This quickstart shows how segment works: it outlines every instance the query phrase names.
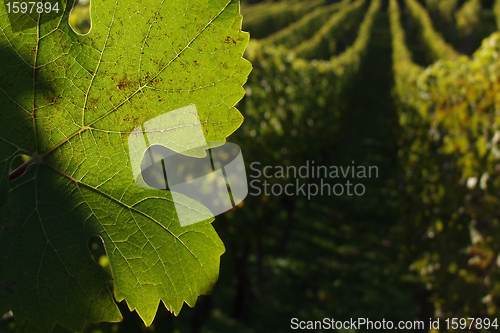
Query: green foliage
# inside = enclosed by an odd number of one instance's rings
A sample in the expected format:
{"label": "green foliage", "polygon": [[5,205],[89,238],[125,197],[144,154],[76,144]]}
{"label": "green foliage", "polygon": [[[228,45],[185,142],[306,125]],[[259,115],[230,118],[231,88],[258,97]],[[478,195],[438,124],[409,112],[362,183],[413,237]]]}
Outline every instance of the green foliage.
{"label": "green foliage", "polygon": [[283,45],[284,47],[291,48],[295,47],[303,41],[312,37],[325,23],[334,13],[347,4],[351,0],[342,0],[341,2],[332,4],[325,7],[320,7],[304,16],[303,18],[287,27],[261,40],[261,44]]}
{"label": "green foliage", "polygon": [[[269,35],[282,29],[301,18],[305,14],[324,4],[326,0],[312,0],[310,1],[296,1],[291,3],[286,1],[276,3],[268,2],[251,6],[247,6],[248,9],[243,8],[242,12],[245,17],[243,24],[243,30],[247,31],[251,31],[252,38],[257,39],[261,39]],[[258,7],[254,9],[251,7]]]}
{"label": "green foliage", "polygon": [[[259,137],[266,149],[270,149],[269,154],[279,154],[283,147],[276,147],[272,146],[276,140],[271,141],[267,139],[267,135],[277,135],[281,136],[287,133],[295,133],[296,139],[296,144],[293,150],[294,161],[312,159],[311,152],[326,151],[334,139],[336,130],[343,105],[342,96],[347,89],[352,86],[355,77],[364,58],[374,19],[380,8],[381,0],[374,0],[371,5],[361,25],[359,34],[353,45],[339,56],[334,56],[328,61],[315,61],[311,62],[298,58],[292,53],[287,53],[283,48],[265,47],[256,42],[250,44],[246,54],[248,58],[254,65],[253,74],[250,78],[246,88],[248,97],[241,106],[249,124],[247,128],[253,129],[252,122],[256,126],[260,125]],[[303,123],[311,124],[307,130],[299,132],[293,129]],[[268,120],[264,123],[260,124],[262,115]],[[309,137],[315,137],[314,143],[310,142]],[[247,136],[256,136],[248,131]],[[282,145],[278,139],[277,144]],[[321,122],[315,121],[322,118]],[[258,154],[263,154],[261,149]]]}
{"label": "green foliage", "polygon": [[[498,166],[500,133],[498,126],[499,62],[497,58],[500,41],[498,35],[494,35],[485,41],[481,49],[470,59],[457,53],[435,32],[426,10],[408,1],[411,17],[419,26],[424,47],[433,50],[431,59],[439,61],[426,69],[415,64],[406,44],[397,0],[391,0],[389,9],[392,35],[395,90],[394,97],[399,109],[400,139],[399,160],[403,170],[398,174],[400,188],[397,214],[400,219],[398,248],[402,267],[410,267],[414,275],[408,278],[418,280],[426,291],[424,304],[432,303],[430,316],[445,317],[485,317],[498,315],[500,280],[497,259],[500,252],[498,230]],[[349,74],[342,76],[339,64],[342,59],[352,59],[348,52],[355,49],[356,42],[345,54],[333,57],[328,61],[308,61],[294,58],[284,50],[262,49],[256,44],[251,49],[257,77],[248,86],[249,98],[243,102],[242,108],[251,126],[243,130],[242,139],[254,135],[259,145],[259,161],[266,156],[271,162],[279,158],[286,165],[298,160],[331,154],[331,146],[337,144],[346,126],[342,122],[351,105],[344,98],[347,89],[337,88],[353,85]],[[357,41],[361,45],[361,31],[374,28],[363,22]],[[328,116],[329,129],[315,122]],[[290,132],[295,140],[292,145],[285,140]],[[328,103],[336,103],[327,110]],[[329,135],[322,135],[329,130]]]}
{"label": "green foliage", "polygon": [[[196,104],[207,141],[220,142],[240,126],[243,116],[232,106],[244,96],[243,86],[251,65],[241,57],[249,38],[247,33],[242,33],[238,0],[200,1],[148,1],[120,2],[92,1],[91,13],[94,24],[88,36],[76,35],[68,25],[69,7],[62,6],[65,15],[50,21],[41,20],[35,27],[13,33],[4,5],[0,17],[0,58],[3,65],[0,80],[0,171],[0,310],[10,309],[18,322],[28,322],[42,332],[49,332],[58,323],[73,331],[82,331],[85,322],[119,321],[121,317],[114,300],[126,300],[129,310],[135,310],[149,326],[161,301],[173,313],[178,314],[184,302],[193,307],[199,295],[210,292],[218,277],[220,256],[225,250],[209,219],[204,222],[185,227],[179,225],[170,192],[142,189],[136,185],[129,160],[128,137],[131,131],[146,121],[186,105]],[[94,235],[101,237],[108,255],[112,276],[93,260],[88,248],[88,238]],[[28,168],[24,174],[9,182],[9,170],[12,161],[21,153],[31,157],[19,170]],[[181,127],[170,132],[172,143],[181,144],[190,139]],[[203,207],[186,200],[192,214],[203,214]]]}
{"label": "green foliage", "polygon": [[364,61],[368,46],[369,41],[377,14],[379,13],[381,6],[381,1],[377,0],[371,1],[371,3],[360,25],[358,35],[352,46],[351,46],[344,52],[337,57],[332,57],[331,60],[332,65],[337,71],[343,75],[351,76],[358,72],[360,68],[360,64]]}
{"label": "green foliage", "polygon": [[453,21],[453,17],[456,10],[461,0],[426,0],[425,3],[430,12],[438,13],[439,17],[444,19],[449,22]]}
{"label": "green foliage", "polygon": [[467,36],[472,34],[479,26],[480,22],[480,18],[482,7],[481,0],[467,0],[463,5],[455,14],[456,20],[457,29],[462,36]]}
{"label": "green foliage", "polygon": [[498,28],[500,29],[500,0],[496,0],[494,4],[494,11],[497,23]]}
{"label": "green foliage", "polygon": [[498,214],[494,208],[498,203],[498,151],[498,121],[496,113],[500,106],[497,96],[500,88],[499,72],[500,64],[497,55],[500,49],[500,34],[496,33],[484,41],[482,46],[470,60],[466,57],[459,57],[452,61],[439,61],[422,72],[416,65],[404,65],[411,61],[398,24],[397,1],[391,0],[391,7],[394,53],[394,68],[402,131],[400,156],[404,170],[404,180],[405,188],[401,196],[400,207],[404,225],[402,253],[413,262],[411,268],[420,275],[422,281],[431,292],[437,316],[476,317],[498,314],[498,267],[495,261],[500,251],[498,233],[494,231],[498,224]]}
{"label": "green foliage", "polygon": [[444,59],[451,60],[457,58],[459,55],[452,47],[445,42],[441,35],[434,30],[430,16],[422,5],[416,0],[405,0],[411,17],[416,23],[418,25],[421,32],[420,37],[426,49],[429,58],[433,60]]}
{"label": "green foliage", "polygon": [[[372,192],[361,201],[344,198],[323,197],[308,201],[302,197],[248,197],[241,211],[234,211],[234,217],[228,217],[230,228],[237,239],[237,249],[243,252],[245,240],[251,249],[247,268],[252,299],[243,311],[245,319],[223,329],[209,328],[215,332],[234,331],[287,332],[289,317],[302,308],[301,316],[313,318],[334,313],[337,318],[370,314],[374,317],[392,316],[400,311],[405,313],[400,317],[412,317],[395,301],[403,294],[404,300],[413,303],[408,289],[395,287],[398,275],[394,273],[391,259],[373,248],[381,245],[385,229],[381,226],[390,221],[386,218],[377,219],[366,206],[374,207],[390,216],[390,212],[382,202],[388,201],[387,193],[377,195]],[[392,174],[391,159],[375,157],[374,151],[378,148],[388,154],[392,151],[373,139],[373,133],[391,136],[390,127],[375,123],[375,119],[390,121],[390,80],[380,80],[380,75],[367,75],[367,70],[390,77],[390,44],[378,50],[379,41],[390,42],[390,36],[385,26],[385,14],[377,10],[382,1],[373,1],[359,29],[358,37],[345,53],[332,56],[329,61],[309,61],[299,59],[284,48],[275,49],[251,42],[246,54],[252,61],[254,68],[247,84],[247,97],[238,105],[245,117],[245,123],[235,134],[242,146],[248,163],[258,161],[265,165],[303,165],[307,159],[322,165],[349,163],[354,159],[366,161],[373,157],[374,164],[388,163],[387,172]],[[287,247],[283,246],[285,235],[288,230],[291,234]],[[381,305],[380,300],[389,296],[392,301]],[[367,310],[368,306],[358,307],[360,303],[376,305]],[[236,267],[242,260],[238,256],[235,260]],[[363,106],[353,105],[353,100],[359,101]],[[383,103],[379,108],[370,102]],[[384,259],[388,261],[387,265],[378,264]],[[279,178],[270,182],[286,182]],[[387,247],[388,253],[396,247]],[[396,144],[387,139],[386,144]],[[232,302],[227,308],[233,310]],[[246,279],[237,279],[238,284]],[[378,66],[382,61],[386,66]]]}
{"label": "green foliage", "polygon": [[[391,28],[393,52],[393,65],[395,76],[395,89],[399,97],[406,103],[413,103],[408,100],[413,100],[414,96],[415,96],[414,91],[416,83],[416,79],[423,69],[413,62],[411,53],[406,46],[404,29],[401,24],[401,14],[397,0],[390,0],[389,9]],[[404,128],[407,121],[405,114],[400,114],[400,122]]]}
{"label": "green foliage", "polygon": [[[412,209],[407,210],[416,217],[415,230],[425,235],[428,248],[414,266],[421,274],[425,282],[432,285],[436,307],[445,313],[451,311],[462,316],[479,316],[485,307],[489,314],[496,313],[498,283],[496,277],[498,273],[494,259],[498,253],[498,236],[493,232],[498,218],[492,207],[498,204],[495,170],[498,158],[495,134],[497,130],[495,112],[498,108],[498,61],[494,56],[500,46],[500,37],[498,33],[486,40],[470,61],[462,57],[459,61],[438,63],[429,68],[419,79],[417,96],[423,96],[413,108],[417,109],[422,119],[424,135],[419,139],[420,146],[428,149],[412,149],[412,163],[408,164],[407,173],[414,174],[421,169],[425,178],[422,185],[414,186],[415,192],[409,194],[413,201],[420,196],[424,204],[419,214]],[[446,294],[442,291],[444,286],[449,286]],[[486,275],[491,277],[486,280],[482,279]],[[453,299],[447,297],[451,292]]]}
{"label": "green foliage", "polygon": [[333,54],[335,54],[341,39],[354,29],[358,22],[363,18],[366,1],[364,0],[356,0],[353,4],[342,6],[341,10],[334,14],[330,18],[312,38],[303,42],[293,49],[299,58],[310,59],[327,59]]}

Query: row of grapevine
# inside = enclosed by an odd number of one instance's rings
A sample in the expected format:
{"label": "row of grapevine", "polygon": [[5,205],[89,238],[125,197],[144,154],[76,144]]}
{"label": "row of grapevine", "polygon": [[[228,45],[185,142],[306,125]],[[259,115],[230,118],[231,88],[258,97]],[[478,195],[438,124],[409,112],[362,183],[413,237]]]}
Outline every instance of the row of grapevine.
{"label": "row of grapevine", "polygon": [[436,13],[442,18],[448,21],[453,21],[453,14],[457,8],[460,0],[445,0],[447,1],[439,0],[426,0],[425,3],[430,12]]}
{"label": "row of grapevine", "polygon": [[[342,133],[342,113],[346,113],[346,104],[350,100],[347,93],[353,87],[355,79],[365,58],[376,17],[380,11],[382,0],[372,0],[369,9],[361,23],[354,41],[345,51],[325,54],[324,60],[301,58],[290,48],[315,35],[310,27],[318,23],[310,21],[311,17],[319,18],[314,11],[296,24],[291,25],[284,31],[265,39],[251,41],[244,56],[253,63],[253,70],[245,87],[247,95],[238,106],[245,118],[245,124],[231,136],[242,148],[249,171],[252,162],[257,161],[263,165],[300,166],[312,161],[322,165],[334,164],[332,151]],[[259,313],[259,306],[247,310],[259,314],[257,322],[262,323],[269,312],[289,313],[288,308],[297,306],[292,302],[285,302],[290,298],[299,300],[303,293],[289,294],[287,288],[294,289],[305,281],[304,276],[314,276],[316,270],[315,263],[325,258],[333,262],[334,251],[322,252],[317,259],[308,258],[304,262],[301,256],[291,254],[299,247],[306,246],[306,251],[301,251],[304,257],[310,256],[316,245],[311,244],[314,235],[296,245],[295,233],[307,234],[313,224],[318,225],[324,222],[326,228],[334,228],[324,216],[320,222],[311,216],[315,210],[300,208],[313,202],[300,195],[271,197],[261,195],[246,197],[242,211],[226,214],[237,238],[238,256],[236,266],[241,262],[254,260],[258,267],[256,275],[273,267],[279,262],[287,261],[287,266],[302,267],[295,278],[289,279],[273,273],[253,282],[242,276],[235,284],[248,286],[257,296],[272,305]],[[319,7],[325,11],[331,11],[323,25],[330,18],[346,8],[353,8],[349,0],[344,0],[329,6]],[[315,284],[331,284],[332,270],[320,270],[315,278]],[[259,332],[282,332],[286,329],[272,317],[275,328],[254,329]],[[262,179],[273,184],[285,185],[294,180],[278,178]],[[306,316],[316,311],[301,301]],[[331,237],[325,236],[321,243],[333,242]],[[279,286],[270,293],[268,288],[275,285]],[[279,254],[270,253],[278,246]],[[308,214],[307,218],[300,218],[302,213]],[[329,308],[334,308],[334,304],[330,301]],[[279,297],[280,292],[288,295]],[[309,300],[309,304],[314,304],[314,300]]]}
{"label": "row of grapevine", "polygon": [[336,53],[340,40],[356,27],[365,14],[365,10],[366,0],[357,0],[353,3],[345,6],[337,13],[332,16],[311,39],[304,41],[292,50],[296,52],[298,57],[308,59],[328,59],[331,55]]}
{"label": "row of grapevine", "polygon": [[[459,1],[426,1],[427,10],[416,0],[389,0],[389,15],[393,49],[394,95],[399,114],[400,136],[399,158],[402,171],[399,179],[401,192],[398,206],[401,258],[405,266],[410,267],[429,294],[437,317],[483,317],[500,313],[500,237],[495,230],[500,222],[499,201],[500,183],[500,136],[499,123],[500,64],[496,58],[500,48],[500,34],[495,34],[485,40],[481,48],[470,58],[459,53],[436,31],[429,12],[439,12],[438,17],[447,20],[452,29],[458,29],[465,37],[478,29],[478,17],[485,13],[477,0]],[[252,136],[256,146],[246,156],[256,156],[264,165],[278,159],[285,165],[297,164],[307,160],[316,160],[318,164],[330,161],[331,148],[338,140],[344,114],[348,111],[344,97],[359,75],[359,66],[363,62],[374,19],[379,11],[381,1],[372,1],[361,25],[355,23],[362,18],[356,15],[355,5],[362,13],[367,3],[357,0],[318,8],[284,30],[252,44],[247,53],[255,68],[247,86],[248,97],[240,106],[249,126],[242,129],[240,141]],[[419,32],[417,36],[432,65],[426,68],[416,64],[407,45],[413,36],[404,35],[414,22]],[[355,42],[342,53],[324,42],[328,39],[337,41],[350,34],[341,20],[351,21],[359,29]],[[299,52],[301,45],[314,45],[309,53]],[[292,149],[289,141],[272,139],[287,136],[295,138]],[[500,0],[494,7],[500,19]],[[406,10],[403,14],[398,5],[403,4]],[[345,19],[349,10],[353,18]],[[319,27],[318,31],[315,35],[312,27]],[[294,53],[286,50],[295,47]]]}
{"label": "row of grapevine", "polygon": [[[423,69],[412,61],[412,55],[406,46],[405,32],[401,23],[401,14],[396,0],[391,0],[389,5],[390,23],[392,37],[393,51],[393,63],[395,75],[395,89],[399,96],[404,99],[405,104],[411,102],[404,98],[411,98],[414,94],[405,95],[408,90],[413,91],[416,83],[416,78]],[[405,123],[404,118],[402,118],[404,124]]]}
{"label": "row of grapevine", "polygon": [[[496,33],[487,38],[471,58],[456,56],[439,38],[433,37],[440,50],[434,52],[437,58],[445,59],[432,65],[425,70],[412,63],[411,55],[405,45],[404,32],[400,24],[399,8],[396,0],[390,0],[391,29],[393,33],[394,69],[402,132],[401,141],[404,147],[400,152],[401,163],[404,167],[404,190],[401,196],[401,215],[404,222],[403,251],[429,291],[438,316],[482,317],[497,314],[500,297],[499,265],[497,261],[500,251],[500,238],[497,231],[500,216],[498,212],[500,183],[499,119],[500,64],[496,56],[500,50],[500,34]],[[412,0],[406,0],[412,8],[412,15],[424,17],[424,10]]]}
{"label": "row of grapevine", "polygon": [[480,23],[480,16],[482,8],[481,0],[467,0],[464,4],[457,12],[455,16],[456,20],[457,29],[461,35],[465,36],[470,35],[479,27]]}
{"label": "row of grapevine", "polygon": [[380,10],[381,6],[381,1],[372,1],[359,28],[358,35],[352,46],[350,46],[347,50],[336,57],[333,57],[330,61],[332,65],[340,75],[349,75],[351,76],[357,74],[360,66],[365,57],[369,41],[371,30],[373,27],[376,16]]}
{"label": "row of grapevine", "polygon": [[[263,46],[260,42],[254,42],[249,45],[246,56],[254,65],[254,69],[247,85],[247,96],[241,108],[247,122],[260,122],[263,115],[267,122],[261,124],[259,135],[266,147],[272,152],[280,152],[285,147],[273,147],[271,143],[284,144],[280,141],[266,139],[268,135],[283,135],[288,132],[297,137],[297,145],[293,150],[294,157],[290,157],[294,161],[314,158],[314,156],[307,156],[309,151],[327,151],[334,139],[341,111],[339,106],[343,104],[340,100],[344,91],[350,87],[362,61],[366,50],[373,21],[381,6],[381,0],[374,0],[360,26],[358,35],[354,43],[344,52],[328,61],[322,60],[309,61],[298,57],[294,52],[288,52],[282,47]],[[298,124],[308,124],[309,131],[297,131]],[[358,0],[355,9],[364,4],[364,0]],[[315,144],[323,147],[311,150],[311,144]],[[255,133],[243,133],[244,136],[255,136]],[[261,150],[263,145],[258,145]]]}
{"label": "row of grapevine", "polygon": [[269,2],[257,5],[255,10],[250,9],[248,13],[243,12],[245,19],[243,23],[243,30],[248,31],[252,31],[252,38],[260,39],[265,37],[284,28],[290,24],[296,21],[304,15],[318,7],[323,6],[326,0],[312,0],[306,2],[298,1],[294,3],[282,2],[275,3]]}
{"label": "row of grapevine", "polygon": [[287,48],[291,48],[295,47],[303,41],[312,37],[325,23],[332,15],[349,2],[349,0],[342,0],[341,2],[332,4],[325,7],[320,7],[308,14],[298,21],[279,31],[259,41],[263,44],[276,45],[282,45]]}
{"label": "row of grapevine", "polygon": [[[427,290],[438,317],[484,317],[499,314],[500,305],[500,237],[495,230],[500,222],[499,201],[500,183],[500,140],[499,119],[500,65],[496,58],[500,48],[500,35],[496,34],[485,40],[482,47],[470,58],[458,52],[439,33],[450,27],[461,31],[461,38],[479,30],[478,18],[485,12],[477,0],[459,1],[426,1],[427,10],[416,0],[390,0],[389,15],[393,49],[394,95],[398,110],[400,130],[400,192],[398,208],[401,257],[404,267],[410,267],[421,284]],[[320,7],[287,28],[250,46],[247,56],[255,66],[246,89],[249,97],[240,105],[248,125],[239,134],[239,141],[252,136],[256,146],[246,153],[251,161],[253,156],[264,164],[279,160],[286,166],[310,160],[326,164],[331,160],[331,147],[340,141],[343,117],[349,111],[343,96],[354,86],[354,78],[359,76],[359,66],[363,63],[368,40],[382,1],[372,1],[362,23],[357,24],[368,3],[359,1]],[[416,64],[408,47],[414,36],[405,35],[415,22],[420,43],[432,65],[426,68]],[[355,28],[359,28],[355,42],[343,52],[327,44],[326,40],[339,42]],[[447,21],[447,26],[431,20],[430,12]],[[500,0],[494,6],[500,19]],[[304,45],[309,45],[310,52],[299,52]],[[286,136],[294,139],[292,148]],[[406,10],[403,14],[398,5],[404,5]],[[351,29],[345,26],[348,21],[353,23]]]}
{"label": "row of grapevine", "polygon": [[494,4],[494,11],[497,23],[497,25],[500,29],[500,0],[496,0]]}
{"label": "row of grapevine", "polygon": [[459,55],[452,47],[445,42],[441,35],[436,32],[433,26],[431,18],[425,8],[416,0],[406,0],[406,4],[409,10],[410,15],[419,27],[421,32],[420,37],[426,49],[429,59],[433,60],[442,59],[456,59]]}
{"label": "row of grapevine", "polygon": [[[494,97],[498,90],[497,67],[492,66],[500,40],[495,35],[486,40],[482,48],[470,59],[458,52],[439,33],[450,27],[454,30],[462,15],[467,16],[462,25],[466,29],[476,30],[474,15],[470,16],[465,8],[473,9],[474,0],[435,2],[443,13],[449,11],[448,27],[432,20],[427,10],[416,0],[390,0],[389,14],[393,50],[392,54],[395,86],[394,101],[397,105],[400,126],[399,153],[401,172],[394,172],[400,189],[397,215],[401,221],[396,231],[399,237],[397,246],[404,269],[410,267],[422,290],[429,292],[424,304],[430,301],[435,308],[437,317],[483,317],[497,313],[500,302],[499,265],[500,243],[494,229],[500,220],[495,207],[498,203],[497,164],[494,159],[500,137],[496,132],[498,101]],[[246,144],[245,157],[250,161],[258,161],[265,165],[300,165],[312,160],[319,164],[328,165],[338,162],[334,147],[344,145],[347,114],[357,109],[352,107],[353,93],[365,74],[360,72],[360,66],[366,59],[367,44],[374,31],[383,28],[385,14],[378,15],[382,1],[371,0],[359,5],[365,13],[360,25],[354,18],[351,33],[335,18],[360,2],[347,1],[319,7],[277,33],[251,43],[246,55],[253,63],[254,70],[246,87],[248,97],[239,105],[247,123],[235,134],[240,143],[252,138],[252,144]],[[263,196],[245,200],[248,211],[245,221],[254,223],[262,228],[269,220],[261,221],[262,211],[270,212],[285,225],[284,218],[292,220],[290,211],[303,204],[300,198],[281,197],[273,201]],[[356,40],[343,52],[320,42],[315,43],[315,49],[308,54],[297,52],[297,46],[311,44],[331,22],[336,22],[323,37],[339,42],[356,30]],[[418,39],[420,47],[428,52],[429,61],[435,63],[427,68],[416,64],[408,47]],[[372,39],[369,54],[383,54]],[[304,226],[295,220],[296,233],[304,232]],[[333,206],[343,199],[322,198]],[[406,34],[413,28],[413,22],[419,34]],[[261,229],[256,230],[252,239],[259,239]],[[287,214],[277,208],[279,204],[286,206]],[[363,112],[371,112],[372,108],[362,105]],[[330,238],[326,236],[320,241],[329,242]],[[401,14],[398,3],[406,10]],[[338,296],[341,292],[334,291],[330,295]],[[432,11],[429,0],[426,7]],[[377,200],[363,201],[370,204]],[[375,17],[378,22],[374,30]]]}

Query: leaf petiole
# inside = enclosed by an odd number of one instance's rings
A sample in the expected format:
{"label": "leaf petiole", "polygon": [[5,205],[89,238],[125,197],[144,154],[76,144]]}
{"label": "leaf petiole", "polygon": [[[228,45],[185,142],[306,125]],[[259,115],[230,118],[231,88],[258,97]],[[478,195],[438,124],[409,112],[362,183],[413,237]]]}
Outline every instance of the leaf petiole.
{"label": "leaf petiole", "polygon": [[9,174],[9,181],[11,181],[21,176],[34,161],[35,163],[35,158],[34,156],[13,171]]}

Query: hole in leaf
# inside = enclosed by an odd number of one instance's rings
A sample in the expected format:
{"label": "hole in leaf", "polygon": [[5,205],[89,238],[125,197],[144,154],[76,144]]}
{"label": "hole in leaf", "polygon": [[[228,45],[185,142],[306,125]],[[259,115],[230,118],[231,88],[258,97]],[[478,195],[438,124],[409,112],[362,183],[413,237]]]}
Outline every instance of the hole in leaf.
{"label": "hole in leaf", "polygon": [[86,35],[90,32],[91,28],[90,2],[91,0],[75,0],[75,3],[69,15],[69,24],[74,32],[80,35]]}
{"label": "hole in leaf", "polygon": [[13,180],[23,175],[26,171],[28,166],[27,162],[30,161],[30,156],[22,154],[15,157],[11,163],[9,173],[9,180]]}
{"label": "hole in leaf", "polygon": [[91,236],[88,240],[88,247],[92,256],[93,260],[103,267],[105,269],[109,271],[110,271],[109,259],[106,253],[102,238],[100,236],[94,235],[95,236]]}

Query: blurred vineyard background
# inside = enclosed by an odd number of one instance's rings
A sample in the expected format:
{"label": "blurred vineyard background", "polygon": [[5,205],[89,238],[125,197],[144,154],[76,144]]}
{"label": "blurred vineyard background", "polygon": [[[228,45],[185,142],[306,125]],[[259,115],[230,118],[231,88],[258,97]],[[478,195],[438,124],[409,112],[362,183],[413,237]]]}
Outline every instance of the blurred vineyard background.
{"label": "blurred vineyard background", "polygon": [[[364,181],[367,190],[364,196],[287,197],[249,196],[240,207],[217,218],[214,225],[228,249],[221,259],[221,274],[212,296],[201,296],[195,309],[185,307],[177,319],[161,306],[153,326],[146,329],[136,314],[127,312],[125,304],[121,304],[125,322],[118,324],[89,324],[86,332],[282,332],[290,331],[290,319],[319,320],[325,317],[343,320],[361,317],[377,320],[424,320],[453,317],[500,318],[500,33],[496,32],[500,23],[500,0],[344,0],[340,1],[312,0],[249,1],[242,2],[243,30],[250,31],[252,40],[245,55],[255,66],[245,87],[247,94],[238,107],[245,117],[244,125],[229,139],[241,146],[247,164],[301,166],[312,160],[318,165],[378,165],[380,177]],[[31,328],[16,324],[7,314],[0,322],[0,332],[31,332]],[[97,245],[89,244],[97,260],[102,255]],[[82,19],[83,28],[88,30],[90,23]],[[490,332],[473,328],[471,332]],[[88,1],[80,5],[88,9]]]}

